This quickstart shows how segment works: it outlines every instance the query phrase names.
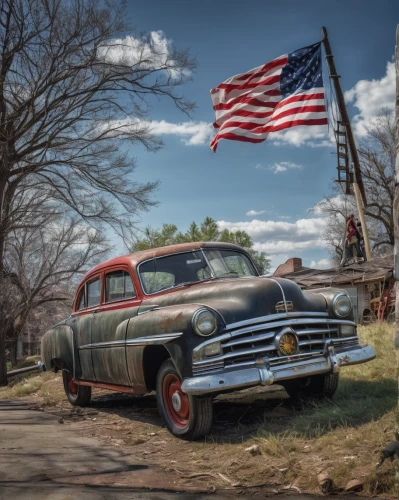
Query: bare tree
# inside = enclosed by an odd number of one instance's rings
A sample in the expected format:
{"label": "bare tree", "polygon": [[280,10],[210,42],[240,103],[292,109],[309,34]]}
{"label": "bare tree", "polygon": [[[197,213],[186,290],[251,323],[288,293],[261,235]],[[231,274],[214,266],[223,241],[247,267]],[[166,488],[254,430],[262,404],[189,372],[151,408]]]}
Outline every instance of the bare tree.
{"label": "bare tree", "polygon": [[[393,251],[394,236],[393,217],[393,204],[395,184],[394,176],[395,162],[395,122],[391,113],[387,110],[382,110],[381,114],[367,130],[367,135],[359,141],[359,156],[361,164],[361,169],[367,197],[367,205],[365,209],[365,214],[373,255],[384,255]],[[324,236],[333,258],[337,263],[341,260],[345,233],[345,217],[353,213],[357,215],[356,201],[353,196],[345,196],[336,183],[332,189],[333,193],[314,207],[313,212],[326,214],[328,218],[328,228]]]}
{"label": "bare tree", "polygon": [[94,265],[103,260],[109,250],[109,246],[101,232],[89,227],[83,227],[76,217],[65,218],[57,214],[47,217],[46,225],[25,229],[19,229],[9,235],[5,253],[6,266],[8,270],[8,276],[3,281],[2,295],[7,294],[0,299],[5,312],[6,347],[9,347],[14,355],[12,361],[16,363],[16,346],[19,336],[23,331],[32,312],[45,304],[54,303],[63,303],[71,305],[77,282],[84,273]]}
{"label": "bare tree", "polygon": [[394,242],[393,205],[395,186],[395,119],[391,112],[382,109],[382,114],[367,130],[367,136],[360,141],[359,152],[361,160],[361,168],[367,196],[367,205],[364,213],[376,223],[373,246],[374,250],[388,245],[392,249]]}
{"label": "bare tree", "polygon": [[[182,112],[189,113],[195,105],[178,93],[179,86],[190,79],[195,62],[186,51],[176,51],[163,39],[154,35],[135,35],[126,24],[123,9],[116,4],[105,0],[3,0],[0,4],[0,276],[4,276],[6,239],[10,232],[27,226],[36,219],[40,209],[35,202],[31,204],[21,194],[26,194],[25,184],[40,190],[46,198],[71,210],[94,226],[106,222],[123,236],[130,230],[132,217],[153,204],[151,195],[157,183],[151,182],[140,184],[132,180],[135,164],[129,146],[139,144],[151,151],[157,150],[162,144],[151,132],[151,124],[147,119],[152,103],[161,98],[169,98]],[[0,330],[0,385],[5,383],[4,337]]]}

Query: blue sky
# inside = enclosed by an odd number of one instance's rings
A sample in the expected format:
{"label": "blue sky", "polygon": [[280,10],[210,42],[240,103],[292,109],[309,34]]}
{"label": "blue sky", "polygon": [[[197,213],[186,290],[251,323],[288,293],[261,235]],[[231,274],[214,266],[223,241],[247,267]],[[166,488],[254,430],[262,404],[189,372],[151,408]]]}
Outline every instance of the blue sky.
{"label": "blue sky", "polygon": [[302,257],[304,265],[326,266],[328,257],[322,236],[326,226],[323,218],[308,211],[329,193],[329,185],[336,175],[334,146],[329,137],[327,128],[298,127],[277,136],[272,135],[261,145],[221,140],[216,154],[209,151],[209,140],[213,132],[210,125],[214,118],[209,91],[227,78],[265,63],[279,56],[320,40],[322,25],[327,27],[337,67],[357,134],[362,135],[366,124],[375,117],[382,106],[393,108],[394,90],[393,58],[396,26],[399,22],[399,2],[387,0],[303,1],[254,1],[245,3],[237,1],[148,0],[144,2],[127,1],[129,20],[138,32],[157,32],[161,40],[169,40],[178,48],[187,48],[197,57],[198,67],[193,74],[193,81],[186,84],[182,90],[187,97],[196,101],[197,107],[190,120],[167,102],[157,102],[149,115],[154,122],[154,130],[164,141],[163,149],[155,154],[138,147],[134,151],[138,164],[135,178],[139,181],[161,180],[155,196],[160,205],[141,215],[141,226],[161,227],[163,222],[174,223],[184,231],[193,220],[200,222],[207,216],[217,219],[221,228],[245,229],[256,243],[255,248],[266,251],[272,259],[273,268],[293,256]]}

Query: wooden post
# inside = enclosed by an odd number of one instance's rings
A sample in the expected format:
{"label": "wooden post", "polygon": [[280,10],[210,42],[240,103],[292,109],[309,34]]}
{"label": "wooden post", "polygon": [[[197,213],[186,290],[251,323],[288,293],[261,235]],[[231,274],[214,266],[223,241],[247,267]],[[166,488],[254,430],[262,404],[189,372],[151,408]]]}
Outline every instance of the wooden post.
{"label": "wooden post", "polygon": [[[396,55],[395,59],[396,65],[396,90],[395,113],[396,128],[395,141],[396,156],[395,169],[395,191],[393,209],[394,233],[394,273],[396,294],[395,311],[395,324],[394,343],[397,353],[397,371],[398,383],[399,381],[399,24],[396,31]],[[396,491],[398,499],[399,497],[399,457],[395,457],[396,473],[395,478],[396,480]],[[399,440],[399,408],[396,414],[396,440]]]}
{"label": "wooden post", "polygon": [[325,49],[327,62],[329,67],[329,74],[333,81],[339,109],[343,124],[345,125],[351,157],[354,167],[354,173],[355,181],[353,185],[360,219],[362,226],[367,259],[369,262],[372,258],[367,227],[365,221],[363,206],[367,206],[366,194],[361,174],[360,163],[351,125],[347,111],[343,93],[340,84],[340,77],[337,73],[328,37],[327,30],[324,26],[322,29],[323,41]]}

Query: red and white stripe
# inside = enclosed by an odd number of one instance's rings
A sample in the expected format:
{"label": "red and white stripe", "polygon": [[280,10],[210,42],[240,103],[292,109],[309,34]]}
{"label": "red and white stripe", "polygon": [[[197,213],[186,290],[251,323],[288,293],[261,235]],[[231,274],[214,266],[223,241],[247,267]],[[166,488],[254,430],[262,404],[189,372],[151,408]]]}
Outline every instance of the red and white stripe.
{"label": "red and white stripe", "polygon": [[288,60],[288,56],[284,55],[262,66],[257,67],[250,71],[230,78],[211,91],[211,96],[215,113],[215,120],[214,127],[219,130],[210,145],[211,150],[216,151],[218,143],[221,139],[236,140],[257,143],[263,142],[268,137],[269,133],[300,125],[323,125],[328,123],[324,99],[324,88],[314,88],[296,93],[282,99],[280,88],[280,76],[283,68]]}

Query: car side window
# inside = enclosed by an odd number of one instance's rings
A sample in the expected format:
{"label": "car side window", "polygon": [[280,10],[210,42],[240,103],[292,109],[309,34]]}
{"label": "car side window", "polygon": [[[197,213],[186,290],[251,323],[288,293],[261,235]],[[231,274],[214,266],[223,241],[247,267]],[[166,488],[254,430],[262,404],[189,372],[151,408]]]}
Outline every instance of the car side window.
{"label": "car side window", "polygon": [[131,277],[129,273],[122,270],[107,273],[105,279],[105,302],[112,302],[136,297],[135,292]]}
{"label": "car side window", "polygon": [[100,278],[97,278],[87,284],[87,307],[91,307],[100,304],[101,288],[100,283]]}
{"label": "car side window", "polygon": [[85,288],[84,285],[80,291],[77,303],[78,305],[77,309],[80,310],[84,308],[85,306]]}

